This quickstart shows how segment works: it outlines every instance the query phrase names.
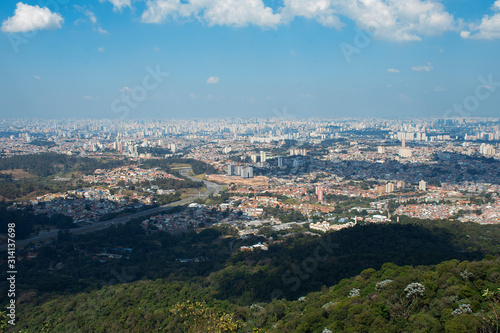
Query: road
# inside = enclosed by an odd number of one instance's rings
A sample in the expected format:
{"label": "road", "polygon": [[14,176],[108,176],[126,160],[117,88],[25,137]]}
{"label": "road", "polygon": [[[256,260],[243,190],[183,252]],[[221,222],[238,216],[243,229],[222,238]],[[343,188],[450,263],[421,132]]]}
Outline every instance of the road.
{"label": "road", "polygon": [[[199,179],[188,175],[190,168],[180,169],[181,175],[191,180],[204,183],[207,188],[206,192],[198,196],[198,195],[178,201],[125,216],[102,222],[95,223],[87,226],[67,230],[73,234],[81,234],[101,230],[113,225],[122,224],[130,220],[144,216],[155,214],[173,207],[185,205],[191,203],[198,198],[206,198],[211,194],[216,195],[221,191],[222,186],[208,181]],[[57,237],[59,230],[56,229],[44,234],[22,240],[16,242],[16,248],[20,248],[29,243],[43,242]],[[7,244],[0,245],[0,250],[7,249]]]}

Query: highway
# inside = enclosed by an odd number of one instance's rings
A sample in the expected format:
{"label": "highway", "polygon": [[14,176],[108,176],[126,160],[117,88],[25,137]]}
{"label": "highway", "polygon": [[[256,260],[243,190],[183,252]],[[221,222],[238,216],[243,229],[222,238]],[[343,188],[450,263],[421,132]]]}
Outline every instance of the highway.
{"label": "highway", "polygon": [[[102,222],[95,223],[91,225],[72,229],[68,229],[68,232],[75,234],[81,234],[101,230],[113,225],[122,224],[132,219],[155,214],[173,207],[186,205],[193,202],[196,198],[206,198],[211,194],[216,195],[221,191],[222,186],[208,181],[199,179],[188,175],[190,168],[185,168],[180,170],[181,175],[191,180],[204,183],[207,188],[207,191],[199,196],[198,195],[178,201],[125,216]],[[55,229],[50,232],[19,241],[16,241],[16,248],[21,248],[27,244],[32,243],[48,241],[57,237],[59,229]],[[7,244],[0,245],[0,250],[7,249]]]}

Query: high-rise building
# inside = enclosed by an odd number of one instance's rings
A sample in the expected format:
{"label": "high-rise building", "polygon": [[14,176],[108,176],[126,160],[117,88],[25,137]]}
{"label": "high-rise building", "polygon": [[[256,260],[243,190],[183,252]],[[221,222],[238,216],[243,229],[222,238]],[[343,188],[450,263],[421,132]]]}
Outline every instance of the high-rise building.
{"label": "high-rise building", "polygon": [[240,176],[243,178],[253,178],[253,167],[249,166],[247,167],[242,167],[241,170]]}
{"label": "high-rise building", "polygon": [[278,163],[278,167],[283,167],[283,157],[278,157],[277,159]]}
{"label": "high-rise building", "polygon": [[290,156],[295,156],[299,155],[306,156],[307,154],[307,150],[305,149],[290,149]]}
{"label": "high-rise building", "polygon": [[251,157],[252,163],[257,163],[257,157],[259,157],[255,154],[252,154]]}
{"label": "high-rise building", "polygon": [[264,163],[265,161],[266,163],[266,152],[264,151],[260,151],[260,162]]}
{"label": "high-rise building", "polygon": [[480,147],[480,154],[487,156],[495,155],[495,150],[493,146],[489,144],[482,143]]}
{"label": "high-rise building", "polygon": [[422,179],[419,183],[419,190],[423,191],[427,191],[426,190],[427,183],[423,180]]}
{"label": "high-rise building", "polygon": [[228,167],[228,175],[231,176],[235,175],[235,165],[233,164],[229,164]]}
{"label": "high-rise building", "polygon": [[395,188],[393,183],[387,183],[386,186],[386,193],[393,193]]}
{"label": "high-rise building", "polygon": [[323,202],[324,198],[324,190],[322,186],[321,185],[317,185],[316,188],[316,194],[319,202]]}
{"label": "high-rise building", "polygon": [[401,189],[405,187],[405,182],[401,180],[397,182],[397,189]]}

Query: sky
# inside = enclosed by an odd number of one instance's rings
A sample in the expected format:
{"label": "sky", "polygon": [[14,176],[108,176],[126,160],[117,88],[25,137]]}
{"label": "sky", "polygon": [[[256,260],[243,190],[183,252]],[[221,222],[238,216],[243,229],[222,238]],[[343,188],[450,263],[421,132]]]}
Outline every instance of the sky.
{"label": "sky", "polygon": [[64,118],[153,119],[226,117],[378,117],[400,119],[428,117],[500,117],[500,0],[177,0],[74,0],[6,1],[0,1],[0,118]]}

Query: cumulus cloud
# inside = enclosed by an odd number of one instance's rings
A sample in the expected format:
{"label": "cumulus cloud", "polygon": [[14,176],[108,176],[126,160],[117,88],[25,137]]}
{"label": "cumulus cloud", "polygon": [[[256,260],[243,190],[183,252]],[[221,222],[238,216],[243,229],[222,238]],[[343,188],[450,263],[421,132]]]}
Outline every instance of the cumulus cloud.
{"label": "cumulus cloud", "polygon": [[105,47],[100,47],[99,46],[98,51],[102,53],[105,52]]}
{"label": "cumulus cloud", "polygon": [[160,23],[170,18],[186,17],[191,15],[190,5],[181,3],[179,0],[148,0],[146,3],[146,8],[141,17],[142,22],[147,23]]}
{"label": "cumulus cloud", "polygon": [[376,38],[387,40],[400,41],[418,41],[422,39],[422,36],[435,36],[454,29],[454,18],[452,14],[447,13],[444,7],[441,3],[434,1],[410,0],[338,0],[337,3],[340,3],[339,10],[343,15],[356,22],[360,29],[370,32]]}
{"label": "cumulus cloud", "polygon": [[240,27],[249,25],[251,24],[264,27],[270,27],[275,26],[280,23],[280,15],[273,13],[272,9],[265,6],[262,0],[191,0],[183,4],[178,0],[148,0],[146,4],[146,8],[141,17],[142,21],[146,23],[159,23],[167,19],[171,18],[175,19],[180,18],[195,17],[211,26],[218,25],[223,25]]}
{"label": "cumulus cloud", "polygon": [[400,70],[392,68],[387,69],[388,72],[393,73],[399,73],[400,71]]}
{"label": "cumulus cloud", "polygon": [[412,67],[412,70],[418,72],[429,72],[433,70],[433,67],[431,63],[429,61],[426,65],[416,66]]}
{"label": "cumulus cloud", "polygon": [[102,3],[107,1],[111,3],[113,6],[113,10],[121,12],[124,7],[131,7],[131,0],[98,0]]}
{"label": "cumulus cloud", "polygon": [[370,33],[375,38],[394,41],[419,41],[425,36],[434,36],[449,31],[456,30],[454,18],[438,0],[284,0],[283,6],[275,12],[264,4],[263,0],[147,0],[146,7],[141,17],[142,21],[146,23],[159,23],[169,19],[194,18],[211,25],[245,26],[250,25],[265,27],[273,27],[291,22],[297,17],[315,20],[324,26],[340,29],[344,26],[342,19],[352,20],[361,29]]}
{"label": "cumulus cloud", "polygon": [[191,3],[194,7],[194,10],[202,12],[203,17],[209,25],[213,25],[246,26],[251,24],[264,27],[270,27],[275,26],[280,23],[280,14],[275,14],[271,8],[265,6],[262,0],[226,0],[222,1],[206,0],[192,0]]}
{"label": "cumulus cloud", "polygon": [[343,6],[337,6],[333,3],[339,1],[327,0],[284,0],[284,7],[282,11],[284,21],[290,21],[297,17],[302,17],[316,20],[321,24],[328,27],[334,27],[338,29],[342,28],[343,24],[337,15],[338,8]]}
{"label": "cumulus cloud", "polygon": [[461,31],[460,36],[465,39],[500,39],[500,0],[496,0],[492,7],[492,10],[497,12],[491,16],[485,15],[479,24],[474,23],[469,25],[468,30]]}
{"label": "cumulus cloud", "polygon": [[34,78],[37,80],[41,80],[41,77],[37,76],[39,75],[34,75]]}
{"label": "cumulus cloud", "polygon": [[217,84],[219,81],[219,77],[213,76],[212,76],[208,78],[206,82],[208,84]]}
{"label": "cumulus cloud", "polygon": [[8,33],[25,32],[36,30],[51,29],[61,28],[61,25],[64,21],[63,17],[57,13],[52,13],[47,7],[32,6],[19,2],[18,2],[13,16],[5,20],[2,24],[1,30]]}

